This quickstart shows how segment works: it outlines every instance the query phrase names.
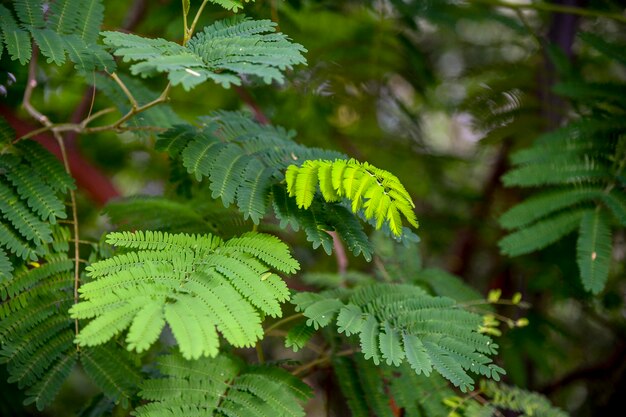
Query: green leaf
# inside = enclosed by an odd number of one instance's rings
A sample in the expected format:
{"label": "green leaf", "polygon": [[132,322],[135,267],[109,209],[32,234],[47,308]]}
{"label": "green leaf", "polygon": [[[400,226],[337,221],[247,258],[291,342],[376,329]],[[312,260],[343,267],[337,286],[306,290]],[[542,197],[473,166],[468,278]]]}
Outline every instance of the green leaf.
{"label": "green leaf", "polygon": [[315,329],[307,324],[306,322],[302,322],[292,327],[288,332],[285,338],[285,347],[290,348],[295,352],[297,352],[304,347],[315,333]]}
{"label": "green leaf", "polygon": [[271,272],[269,264],[291,272],[298,264],[290,255],[287,246],[273,236],[250,233],[226,242],[212,235],[203,236],[146,231],[109,233],[106,242],[129,249],[117,256],[94,263],[87,268],[89,275],[95,279],[81,286],[81,301],[69,310],[73,318],[94,319],[81,329],[76,341],[83,346],[95,346],[105,342],[130,326],[127,338],[128,348],[140,351],[148,349],[158,336],[165,320],[169,325],[184,357],[191,359],[217,355],[219,346],[218,330],[233,347],[251,347],[262,337],[261,314],[281,316],[280,303],[289,299],[289,291],[283,280]]}
{"label": "green leaf", "polygon": [[306,62],[301,53],[306,51],[301,45],[290,42],[284,34],[274,33],[276,24],[268,20],[251,20],[244,17],[235,17],[230,19],[216,22],[197,34],[184,46],[161,39],[150,39],[118,32],[103,32],[104,43],[114,48],[114,54],[123,57],[126,62],[132,61],[137,62],[131,66],[131,73],[145,77],[166,72],[172,85],[182,85],[187,91],[210,78],[228,88],[231,84],[240,85],[240,75],[251,75],[259,77],[268,84],[274,81],[283,82],[282,72],[294,65]]}
{"label": "green leaf", "polygon": [[57,33],[61,35],[64,34],[71,34],[75,32],[78,26],[78,20],[80,16],[79,10],[82,6],[83,0],[65,0],[61,1],[49,2],[48,26]]}
{"label": "green leaf", "polygon": [[30,61],[31,53],[31,45],[29,33],[19,27],[15,21],[11,12],[2,5],[0,5],[0,26],[2,30],[5,44],[6,44],[7,50],[12,60],[19,60],[20,64],[24,65]]}
{"label": "green leaf", "polygon": [[76,11],[77,15],[76,22],[77,22],[76,33],[86,44],[93,44],[97,41],[104,16],[104,7],[101,0],[82,0]]}
{"label": "green leaf", "polygon": [[364,315],[360,308],[353,304],[349,304],[342,308],[339,313],[337,319],[338,333],[344,333],[348,336],[359,333],[362,329],[364,322]]}
{"label": "green leaf", "polygon": [[365,359],[372,359],[375,364],[379,365],[380,361],[379,346],[379,324],[373,316],[368,314],[362,326],[360,336],[361,348]]}
{"label": "green leaf", "polygon": [[[9,280],[12,276],[11,272],[13,271],[13,267],[9,259],[5,250],[0,246],[0,283]],[[0,237],[0,243],[2,243],[2,239]]]}
{"label": "green leaf", "polygon": [[165,324],[165,320],[163,312],[163,305],[158,302],[150,302],[145,305],[136,315],[129,329],[126,340],[129,348],[141,352],[146,350],[158,339]]}
{"label": "green leaf", "polygon": [[50,29],[45,29],[41,30],[31,30],[31,33],[34,39],[37,43],[41,52],[47,59],[47,63],[54,63],[57,65],[63,65],[65,62],[65,51],[63,39],[57,33]]}
{"label": "green leaf", "polygon": [[68,378],[74,367],[77,361],[77,355],[75,350],[62,358],[50,371],[46,373],[44,377],[40,379],[38,383],[26,391],[27,398],[24,402],[24,405],[35,404],[38,410],[42,411],[46,406],[50,404],[63,385],[63,382]]}
{"label": "green leaf", "polygon": [[566,212],[540,221],[530,226],[510,234],[501,240],[499,243],[502,253],[511,256],[517,256],[529,253],[543,248],[555,242],[564,236],[574,231],[579,224],[581,219],[587,212],[586,210],[577,210],[579,211]]}
{"label": "green leaf", "polygon": [[392,365],[399,366],[405,357],[405,353],[401,344],[398,332],[391,327],[387,321],[384,325],[384,332],[379,334],[379,345],[382,356],[386,361],[387,365]]}
{"label": "green leaf", "polygon": [[580,223],[580,229],[577,247],[577,260],[581,275],[582,282],[585,289],[595,294],[599,293],[604,289],[608,276],[612,255],[612,237],[610,229],[606,220],[606,213],[600,210],[595,210],[584,215]]}
{"label": "green leaf", "polygon": [[[418,224],[413,210],[414,204],[405,188],[393,174],[366,163],[361,163],[353,159],[348,161],[338,159],[333,161],[323,160],[306,160],[301,166],[293,165],[287,168],[285,177],[290,197],[294,195],[299,208],[308,209],[314,200],[318,182],[323,196],[327,202],[335,202],[341,195],[351,202],[351,208],[354,213],[362,213],[367,220],[376,219],[376,228],[380,229],[385,223],[394,236],[399,237],[403,235],[402,216],[416,228]],[[370,251],[364,246],[354,246],[350,248],[357,254],[362,252],[367,259]],[[360,245],[364,240],[360,238],[351,241]]]}
{"label": "green leaf", "polygon": [[403,339],[404,351],[405,351],[407,360],[411,366],[411,367],[419,376],[422,372],[425,376],[429,376],[432,371],[432,363],[421,340],[416,336],[411,334],[403,333]]}
{"label": "green leaf", "polygon": [[26,26],[30,26],[39,29],[45,26],[43,11],[43,5],[41,0],[14,0],[14,4],[15,10],[21,22]]}
{"label": "green leaf", "polygon": [[160,376],[145,381],[139,394],[147,403],[137,408],[134,414],[140,417],[160,415],[161,410],[165,410],[169,416],[185,415],[204,416],[221,414],[227,416],[294,417],[305,417],[302,403],[311,396],[310,388],[284,370],[276,367],[263,366],[245,368],[242,363],[227,355],[219,355],[214,358],[204,358],[194,361],[188,361],[179,355],[168,355],[160,358]]}

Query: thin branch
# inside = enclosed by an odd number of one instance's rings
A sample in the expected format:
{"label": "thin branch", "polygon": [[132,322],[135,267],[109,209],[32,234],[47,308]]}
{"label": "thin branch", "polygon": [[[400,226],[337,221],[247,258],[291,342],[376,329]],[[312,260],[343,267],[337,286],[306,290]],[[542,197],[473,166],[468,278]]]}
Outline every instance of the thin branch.
{"label": "thin branch", "polygon": [[[23,106],[27,112],[45,126],[52,127],[53,125],[49,118],[38,111],[30,102],[33,91],[37,84],[36,79],[36,74],[38,51],[37,45],[33,45],[26,88],[23,100]],[[80,275],[80,261],[79,246],[76,242],[74,245],[74,304],[78,303],[78,290]],[[74,242],[80,241],[77,211],[76,196],[74,190],[69,190],[72,213],[73,225],[73,236]],[[52,130],[53,135],[57,142],[61,152],[63,164],[66,172],[71,176],[71,172],[69,160],[63,138],[59,132]],[[75,319],[75,334],[78,335],[79,331],[78,319]]]}
{"label": "thin branch", "polygon": [[187,30],[184,36],[183,45],[185,45],[193,35],[195,28],[202,13],[209,0],[204,0],[202,4],[200,6],[195,16],[190,28]]}
{"label": "thin branch", "polygon": [[116,72],[110,74],[110,76],[117,84],[120,87],[131,103],[132,108],[136,110],[139,106],[138,103],[133,95],[122,80],[120,79]]}
{"label": "thin branch", "polygon": [[333,240],[333,246],[335,255],[337,262],[338,272],[341,276],[347,272],[348,264],[349,264],[345,249],[338,235],[335,231],[327,231],[327,233],[331,235]]}
{"label": "thin branch", "polygon": [[266,329],[264,330],[265,334],[267,334],[272,331],[287,323],[298,319],[304,316],[303,315],[302,313],[298,313],[284,318],[274,323]]}
{"label": "thin branch", "polygon": [[110,107],[103,109],[91,115],[85,119],[80,123],[81,128],[86,128],[87,125],[96,119],[105,115],[113,112],[117,110],[115,107]]}
{"label": "thin branch", "polygon": [[256,351],[257,355],[257,359],[260,365],[265,363],[265,356],[261,345],[261,341],[258,341],[255,346]]}
{"label": "thin branch", "polygon": [[50,120],[36,109],[32,105],[30,101],[32,96],[32,92],[37,85],[36,77],[37,65],[38,48],[36,44],[33,44],[31,58],[29,65],[28,77],[24,94],[22,106],[31,116],[42,124],[47,125],[51,124]]}
{"label": "thin branch", "polygon": [[511,9],[529,9],[541,11],[590,17],[602,17],[626,23],[626,16],[620,14],[602,11],[600,10],[591,10],[578,7],[539,2],[527,3],[511,3],[500,0],[470,0],[471,3],[476,3]]}
{"label": "thin branch", "polygon": [[346,350],[342,351],[335,354],[331,354],[325,355],[312,361],[297,368],[292,371],[291,374],[296,376],[301,374],[317,366],[331,361],[333,357],[344,356],[349,356],[359,351],[351,348]]}

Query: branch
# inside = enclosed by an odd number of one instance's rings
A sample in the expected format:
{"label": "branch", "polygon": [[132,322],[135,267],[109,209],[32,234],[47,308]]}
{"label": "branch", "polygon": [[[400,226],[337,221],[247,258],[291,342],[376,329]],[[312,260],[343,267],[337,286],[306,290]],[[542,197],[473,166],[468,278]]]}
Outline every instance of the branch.
{"label": "branch", "polygon": [[[30,101],[33,91],[37,84],[36,79],[36,75],[38,52],[37,46],[33,45],[26,88],[23,101],[23,106],[29,114],[41,123],[48,127],[52,126],[52,122],[32,105]],[[79,299],[78,290],[80,279],[80,273],[79,232],[76,201],[76,196],[74,190],[69,190],[73,222],[74,258],[74,304],[77,304]],[[60,133],[52,131],[60,149],[64,167],[68,175],[72,176],[68,157],[63,139]],[[79,331],[79,326],[78,319],[75,319],[75,334],[78,335]],[[79,349],[77,344],[77,350]]]}
{"label": "branch", "polygon": [[527,3],[510,3],[506,1],[498,0],[469,0],[470,3],[482,4],[511,9],[529,9],[539,11],[551,12],[555,13],[575,15],[587,17],[602,17],[626,23],[626,16],[620,14],[596,10],[590,10],[578,7],[539,2]]}

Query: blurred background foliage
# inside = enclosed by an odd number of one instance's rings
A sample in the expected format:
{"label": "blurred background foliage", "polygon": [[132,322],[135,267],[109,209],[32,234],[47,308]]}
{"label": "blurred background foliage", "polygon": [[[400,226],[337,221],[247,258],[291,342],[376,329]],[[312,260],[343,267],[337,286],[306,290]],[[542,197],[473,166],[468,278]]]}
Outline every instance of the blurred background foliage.
{"label": "blurred background foliage", "polygon": [[[497,220],[502,213],[529,194],[526,190],[504,188],[499,178],[509,167],[509,154],[532,144],[537,136],[575,117],[576,108],[552,91],[562,69],[570,66],[586,79],[623,83],[626,79],[626,67],[599,54],[579,39],[583,30],[615,42],[626,42],[625,25],[610,19],[495,6],[498,1],[396,0],[259,0],[245,7],[245,14],[275,20],[282,31],[307,48],[308,67],[294,68],[284,85],[258,86],[251,81],[230,90],[208,83],[190,92],[174,89],[170,103],[179,118],[191,121],[216,109],[242,109],[298,132],[297,140],[305,144],[337,150],[395,173],[415,199],[421,242],[393,255],[384,247],[371,265],[349,256],[349,270],[382,274],[391,267],[429,286],[447,278],[415,272],[437,267],[459,276],[481,295],[496,287],[509,299],[518,291],[531,306],[527,312],[501,307],[498,312],[514,318],[525,313],[531,324],[502,332],[500,365],[507,370],[507,382],[548,395],[555,403],[575,416],[607,415],[620,404],[619,394],[626,392],[625,279],[626,236],[623,229],[615,235],[613,269],[606,289],[597,297],[586,293],[579,282],[575,256],[576,237],[571,235],[539,252],[511,259],[500,254],[497,242],[504,234]],[[109,134],[75,137],[74,148],[109,178],[120,195],[185,194],[185,178],[168,186],[168,179],[182,174],[170,171],[165,156],[154,151],[151,135]],[[107,0],[104,30],[124,28],[144,35],[180,41],[182,37],[179,0]],[[87,80],[75,77],[70,64],[61,67],[41,66],[42,94],[33,98],[36,106],[53,120],[72,120],[79,108],[85,115],[92,105],[90,85],[105,82],[95,75]],[[0,82],[7,92],[0,98],[2,107],[25,119],[19,108],[27,70],[4,55],[0,63]],[[309,272],[336,270],[335,259],[307,245],[302,234],[285,235]],[[84,231],[95,241],[111,219],[101,215],[101,205],[83,192],[79,204]],[[0,415],[35,412],[21,409],[14,388],[2,376]],[[623,15],[623,7],[618,0],[565,1],[578,7]],[[80,399],[61,396],[48,415],[67,416]],[[200,27],[228,14],[211,5],[201,18]],[[311,276],[298,285],[336,285],[333,277]],[[111,105],[105,95],[97,94],[92,111]],[[156,92],[164,87],[164,79],[154,78],[143,83]],[[78,388],[85,384],[80,378],[70,381]],[[361,279],[357,273],[347,275],[342,279]],[[193,209],[203,213],[201,201]],[[92,408],[107,407],[94,401]],[[331,384],[325,393],[331,401]]]}

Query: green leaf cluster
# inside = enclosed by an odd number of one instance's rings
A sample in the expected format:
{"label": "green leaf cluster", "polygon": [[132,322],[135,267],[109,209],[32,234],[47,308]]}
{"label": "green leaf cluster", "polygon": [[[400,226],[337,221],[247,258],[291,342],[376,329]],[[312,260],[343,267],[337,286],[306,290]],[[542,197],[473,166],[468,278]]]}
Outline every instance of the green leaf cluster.
{"label": "green leaf cluster", "polygon": [[297,293],[292,301],[307,319],[307,324],[317,329],[336,322],[338,332],[347,336],[358,335],[361,349],[365,359],[370,359],[377,365],[384,361],[387,365],[398,366],[406,361],[417,374],[430,375],[433,369],[464,391],[473,389],[474,382],[468,371],[498,380],[504,370],[494,364],[488,355],[497,353],[498,346],[489,337],[478,332],[483,320],[481,316],[458,307],[454,299],[430,296],[416,286],[400,284],[383,284],[379,283],[361,287],[338,296],[333,293]]}
{"label": "green leaf cluster", "polygon": [[218,21],[198,33],[184,45],[161,39],[152,39],[130,34],[109,31],[103,32],[104,43],[113,49],[114,55],[122,57],[125,62],[135,62],[130,68],[132,73],[144,77],[154,76],[159,73],[166,73],[172,85],[182,85],[187,91],[209,79],[227,88],[231,85],[241,85],[241,76],[254,76],[268,84],[274,81],[283,83],[284,77],[282,71],[289,69],[294,65],[307,63],[302,53],[307,51],[300,45],[292,42],[283,34],[275,32],[275,23],[269,20],[253,20],[240,15],[226,20]]}
{"label": "green leaf cluster", "polygon": [[291,227],[295,231],[303,229],[314,248],[322,247],[330,255],[334,247],[332,237],[327,231],[335,231],[356,257],[361,254],[369,261],[372,255],[371,245],[359,221],[340,203],[328,203],[319,198],[305,210],[298,207],[294,199],[288,195],[283,185],[284,178],[283,171],[296,161],[304,161],[320,158],[345,158],[341,153],[314,148],[309,148],[293,141],[295,132],[276,126],[258,124],[242,112],[215,112],[201,120],[202,126],[178,125],[161,135],[157,141],[156,148],[180,159],[184,168],[198,180],[208,179],[212,198],[219,198],[227,208],[235,202],[245,219],[249,218],[257,225],[266,214],[271,201],[275,216],[279,219],[281,228]]}
{"label": "green leaf cluster", "polygon": [[[101,45],[97,44],[99,29],[103,21],[104,7],[101,0],[59,0],[52,2],[46,2],[42,0],[14,0],[13,4],[18,20],[16,20],[12,12],[4,6],[0,4],[0,25],[2,29],[0,39],[4,44],[12,60],[18,60],[23,65],[30,61],[33,48],[32,43],[34,41],[42,55],[47,58],[47,62],[62,66],[66,61],[66,56],[73,62],[77,71],[83,74],[96,70],[115,71],[116,65],[112,57]],[[0,41],[0,57],[4,49]]]}
{"label": "green leaf cluster", "polygon": [[80,332],[75,341],[82,346],[95,346],[106,342],[128,327],[126,339],[129,350],[146,351],[158,338],[167,322],[186,359],[196,359],[202,356],[217,356],[219,349],[218,329],[231,345],[239,347],[252,346],[263,336],[261,321],[265,314],[275,317],[281,316],[280,303],[289,299],[289,292],[283,280],[269,268],[291,274],[299,269],[299,263],[289,255],[288,247],[278,239],[270,235],[250,233],[224,241],[217,236],[178,234],[139,231],[109,233],[106,242],[128,251],[88,266],[88,274],[95,280],[80,287],[81,301],[69,310],[73,318],[92,319]]}
{"label": "green leaf cluster", "polygon": [[375,167],[366,162],[362,163],[353,159],[347,160],[339,159],[334,161],[324,160],[312,160],[306,161],[301,165],[290,165],[286,172],[287,189],[290,196],[295,198],[299,208],[307,209],[313,202],[318,186],[325,201],[335,202],[345,198],[351,202],[351,210],[355,213],[362,209],[365,219],[376,219],[376,228],[380,229],[385,222],[393,234],[398,237],[403,234],[402,223],[403,216],[409,224],[417,228],[418,224],[413,210],[415,206],[405,188],[397,178],[389,172]]}
{"label": "green leaf cluster", "polygon": [[[614,231],[626,227],[626,189],[622,178],[626,160],[625,122],[626,102],[623,95],[610,96],[606,94],[607,85],[586,82],[582,77],[572,76],[556,87],[558,93],[585,104],[602,96],[605,102],[595,102],[581,118],[538,138],[531,147],[517,152],[512,156],[513,168],[502,177],[506,186],[542,188],[539,192],[512,208],[501,216],[500,224],[512,232],[499,242],[502,252],[512,257],[537,251],[561,239],[572,232],[578,231],[577,260],[582,284],[587,291],[597,294],[603,290],[607,281],[611,263]],[[618,92],[622,85],[609,87]]]}
{"label": "green leaf cluster", "polygon": [[245,366],[238,360],[225,354],[210,358],[203,358],[190,362],[177,353],[159,358],[159,369],[161,377],[145,380],[138,395],[149,402],[133,411],[133,415],[140,417],[177,417],[209,415],[217,416],[300,417],[306,415],[301,404],[311,398],[311,389],[297,378],[280,368],[268,366]]}
{"label": "green leaf cluster", "polygon": [[[9,152],[0,155],[0,281],[11,278],[12,265],[21,261],[36,261],[48,252],[48,246],[54,242],[54,227],[59,219],[67,219],[64,196],[67,191],[74,188],[74,183],[57,160],[39,144],[29,141],[22,141],[11,147]],[[8,136],[14,138],[14,134]]]}
{"label": "green leaf cluster", "polygon": [[480,386],[480,391],[488,401],[481,403],[477,401],[472,401],[467,404],[464,414],[467,417],[489,417],[498,415],[498,410],[506,410],[514,412],[521,416],[528,417],[567,417],[569,414],[558,408],[553,406],[547,398],[540,394],[504,384],[491,381],[481,381]]}

